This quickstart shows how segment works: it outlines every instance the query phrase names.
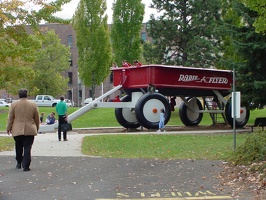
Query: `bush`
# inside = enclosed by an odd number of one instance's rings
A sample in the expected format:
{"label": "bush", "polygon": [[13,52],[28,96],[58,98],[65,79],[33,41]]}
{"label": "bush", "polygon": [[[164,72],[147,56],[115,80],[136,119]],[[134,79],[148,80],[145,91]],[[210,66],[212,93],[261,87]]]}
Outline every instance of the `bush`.
{"label": "bush", "polygon": [[259,132],[255,132],[250,135],[247,139],[246,142],[239,146],[230,156],[228,160],[230,162],[234,164],[235,165],[249,165],[253,163],[257,163],[262,161],[266,161],[266,133],[265,131],[261,131]]}

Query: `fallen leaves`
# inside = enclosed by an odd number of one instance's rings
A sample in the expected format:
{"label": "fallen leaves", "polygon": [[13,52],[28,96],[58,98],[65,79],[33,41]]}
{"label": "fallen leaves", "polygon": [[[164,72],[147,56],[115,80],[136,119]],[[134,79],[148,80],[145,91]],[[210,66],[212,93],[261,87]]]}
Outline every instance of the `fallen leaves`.
{"label": "fallen leaves", "polygon": [[223,180],[223,184],[234,188],[235,190],[235,194],[233,195],[237,195],[242,191],[249,191],[253,193],[254,195],[254,199],[259,199],[257,200],[266,199],[266,168],[262,168],[261,166],[265,166],[266,165],[266,161],[263,162],[257,163],[247,166],[241,165],[243,166],[234,166],[227,163],[224,164],[224,171],[220,173],[219,178]]}

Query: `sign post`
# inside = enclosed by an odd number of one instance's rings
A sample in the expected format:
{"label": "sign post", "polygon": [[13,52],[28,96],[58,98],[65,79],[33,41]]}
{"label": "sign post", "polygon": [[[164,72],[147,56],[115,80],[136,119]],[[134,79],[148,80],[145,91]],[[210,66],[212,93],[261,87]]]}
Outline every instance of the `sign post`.
{"label": "sign post", "polygon": [[233,86],[232,99],[232,103],[231,116],[233,119],[233,125],[234,141],[234,151],[236,148],[236,118],[240,118],[240,113],[241,113],[240,111],[241,107],[240,92],[236,92],[235,89],[235,67],[233,70]]}

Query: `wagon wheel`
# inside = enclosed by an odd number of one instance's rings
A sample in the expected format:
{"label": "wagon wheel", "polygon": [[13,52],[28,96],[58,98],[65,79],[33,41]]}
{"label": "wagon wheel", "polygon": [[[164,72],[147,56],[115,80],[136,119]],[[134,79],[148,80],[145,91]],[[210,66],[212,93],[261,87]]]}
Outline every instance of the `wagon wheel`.
{"label": "wagon wheel", "polygon": [[[237,128],[241,128],[245,126],[247,123],[249,119],[250,115],[250,110],[246,107],[241,107],[240,110],[241,114],[240,112],[240,118],[236,118],[235,124]],[[231,101],[228,101],[225,108],[225,114],[227,122],[229,123],[232,128],[233,126],[233,119],[231,115],[232,104]]]}
{"label": "wagon wheel", "polygon": [[[131,108],[116,108],[115,111],[115,115],[117,120],[120,125],[126,128],[136,128],[141,127],[136,118],[135,111],[135,110]],[[126,96],[122,98],[121,99],[122,102],[127,102],[131,101],[131,96]]]}
{"label": "wagon wheel", "polygon": [[203,110],[201,102],[196,98],[194,97],[190,97],[186,99],[188,100],[189,108],[183,101],[180,105],[179,108],[179,115],[181,120],[184,125],[189,126],[196,126],[201,122],[203,115],[203,113],[201,113],[193,112],[189,107],[192,107],[197,110]]}
{"label": "wagon wheel", "polygon": [[162,95],[158,93],[146,93],[138,100],[135,109],[137,119],[142,126],[148,129],[158,129],[159,125],[160,114],[160,110],[162,107],[165,111],[165,123],[166,125],[169,120],[171,115],[171,110],[170,105],[167,99]]}

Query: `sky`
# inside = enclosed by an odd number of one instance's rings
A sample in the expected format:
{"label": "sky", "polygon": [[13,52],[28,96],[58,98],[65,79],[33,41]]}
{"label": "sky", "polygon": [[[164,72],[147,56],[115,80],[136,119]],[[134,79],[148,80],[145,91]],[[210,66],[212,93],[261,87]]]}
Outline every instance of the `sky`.
{"label": "sky", "polygon": [[[74,14],[78,4],[79,0],[73,0],[69,3],[64,5],[62,11],[61,11],[57,13],[56,12],[56,16],[60,17],[64,19],[68,19],[72,18],[73,14]],[[142,4],[143,2],[145,5],[145,14],[143,22],[145,23],[146,22],[149,20],[151,14],[155,14],[157,12],[153,9],[149,8],[149,6],[152,2],[152,0],[142,0]],[[112,21],[112,3],[115,1],[113,0],[106,0],[107,4],[107,9],[108,21],[109,25]]]}

